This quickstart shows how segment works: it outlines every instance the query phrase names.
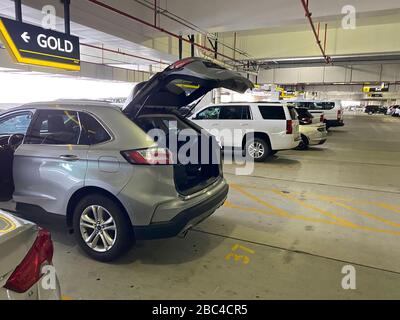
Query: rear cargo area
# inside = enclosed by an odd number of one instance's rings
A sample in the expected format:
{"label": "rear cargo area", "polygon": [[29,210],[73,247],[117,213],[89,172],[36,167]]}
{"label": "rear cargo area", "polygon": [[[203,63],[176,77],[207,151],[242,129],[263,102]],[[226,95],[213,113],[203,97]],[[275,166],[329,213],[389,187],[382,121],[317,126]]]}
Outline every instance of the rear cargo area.
{"label": "rear cargo area", "polygon": [[[173,152],[174,158],[174,177],[176,190],[182,195],[187,196],[202,190],[215,182],[222,175],[221,160],[221,150],[213,137],[202,133],[195,125],[177,115],[171,114],[148,114],[135,119],[135,123],[147,133],[153,129],[160,129],[165,133],[166,141],[157,141],[161,146],[165,146]],[[177,148],[170,147],[170,136],[173,135],[173,139],[183,132],[187,135],[188,129],[190,129],[191,135],[187,137],[186,141],[177,141]],[[176,151],[183,150],[187,150],[178,157]],[[187,161],[182,162],[181,160],[186,157],[191,160],[188,164]]]}

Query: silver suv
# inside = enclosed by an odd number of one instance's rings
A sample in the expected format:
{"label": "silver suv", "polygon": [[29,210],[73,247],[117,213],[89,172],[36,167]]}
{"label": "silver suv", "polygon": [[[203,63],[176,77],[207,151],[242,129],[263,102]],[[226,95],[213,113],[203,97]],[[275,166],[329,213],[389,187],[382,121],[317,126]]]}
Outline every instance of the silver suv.
{"label": "silver suv", "polygon": [[[222,173],[221,164],[210,161],[184,164],[173,160],[174,156],[168,148],[161,148],[157,140],[147,133],[153,129],[163,130],[169,136],[172,122],[175,132],[190,128],[203,138],[195,141],[204,141],[204,135],[197,126],[180,115],[179,111],[200,98],[214,88],[221,87],[243,92],[252,87],[252,83],[241,76],[203,59],[191,58],[179,61],[148,81],[137,86],[123,109],[105,103],[89,101],[60,101],[30,104],[12,109],[0,115],[0,201],[15,200],[18,213],[37,211],[66,216],[68,226],[73,229],[78,243],[89,256],[100,261],[111,261],[125,252],[136,239],[149,239],[173,237],[187,230],[209,216],[224,203],[229,189]],[[210,153],[210,158],[220,153],[219,147],[213,147]],[[210,135],[205,140],[213,140]]]}

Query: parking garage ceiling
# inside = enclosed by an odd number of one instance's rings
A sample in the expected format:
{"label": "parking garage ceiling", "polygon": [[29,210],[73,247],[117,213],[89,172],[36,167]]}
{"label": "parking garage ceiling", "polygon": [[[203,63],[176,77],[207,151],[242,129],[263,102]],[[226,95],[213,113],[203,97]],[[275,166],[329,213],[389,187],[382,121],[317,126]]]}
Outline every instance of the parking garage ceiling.
{"label": "parking garage ceiling", "polygon": [[[157,71],[178,58],[178,40],[171,35],[181,34],[185,39],[188,34],[202,32],[209,34],[218,32],[220,60],[231,63],[230,58],[235,59],[245,65],[248,60],[252,62],[252,71],[257,73],[260,69],[313,66],[324,66],[325,62],[321,57],[304,13],[301,3],[291,0],[273,1],[252,0],[250,4],[237,0],[231,0],[229,6],[222,0],[191,1],[190,6],[184,0],[159,0],[156,16],[150,0],[127,0],[123,1],[103,0],[96,1],[83,0],[71,2],[72,33],[80,37],[83,44],[97,47],[83,47],[83,56],[87,61],[136,70]],[[354,60],[365,63],[374,63],[378,61],[397,64],[399,60],[400,44],[394,37],[400,20],[400,13],[397,0],[387,1],[380,3],[370,0],[360,0],[351,2],[357,11],[357,30],[345,32],[341,29],[342,9],[348,1],[324,1],[309,1],[314,21],[324,24],[328,22],[327,51],[333,58],[334,64],[347,67],[352,65]],[[41,17],[41,8],[48,4],[49,0],[24,0],[23,14],[26,21],[37,24]],[[3,14],[13,17],[14,5],[12,0],[0,0],[0,9]],[[61,1],[54,1],[58,16],[57,29],[63,30],[63,7]],[[212,48],[205,39],[198,36],[195,41]],[[190,46],[184,42],[184,56],[190,55]],[[129,56],[114,53],[120,50],[125,50]],[[138,18],[151,24],[146,25],[132,18]],[[148,69],[150,65],[156,65],[156,70]],[[202,51],[196,51],[196,55],[203,55]],[[237,48],[238,52],[234,54],[232,47]],[[166,32],[153,28],[152,24]],[[111,51],[98,50],[105,47]]]}
{"label": "parking garage ceiling", "polygon": [[[252,0],[250,4],[240,0],[230,0],[229,6],[222,0],[191,1],[188,7],[188,0],[159,0],[160,8],[165,9],[199,27],[212,32],[220,32],[237,31],[305,24],[304,13],[300,3],[294,5],[294,0],[282,0],[278,1],[270,0]],[[159,35],[152,30],[127,19],[106,20],[114,14],[88,1],[72,1],[72,17],[80,21],[84,19],[87,25],[101,31],[102,26],[108,25],[108,32],[128,30],[136,34],[141,34],[145,37],[153,37]],[[383,3],[372,0],[358,0],[351,3],[356,7],[358,16],[363,17],[384,15],[393,10],[398,10],[398,0],[390,0]],[[342,8],[349,4],[347,0],[332,1],[324,0],[320,1],[309,1],[313,11],[313,17],[317,19],[334,20],[340,17]],[[150,1],[142,0],[138,1],[134,0],[124,1],[102,0],[101,2],[116,8],[121,11],[129,13],[148,21],[153,21],[154,12],[141,4]],[[167,30],[178,33],[186,33],[191,31],[161,15],[158,22]],[[25,0],[23,4],[38,9],[47,4],[48,0]],[[61,3],[58,7],[62,13]]]}

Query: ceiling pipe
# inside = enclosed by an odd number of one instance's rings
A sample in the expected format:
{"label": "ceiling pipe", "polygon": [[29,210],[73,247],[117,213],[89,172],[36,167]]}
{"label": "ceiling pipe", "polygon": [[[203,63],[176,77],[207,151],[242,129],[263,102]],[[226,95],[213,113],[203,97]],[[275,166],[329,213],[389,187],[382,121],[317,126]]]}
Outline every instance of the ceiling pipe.
{"label": "ceiling pipe", "polygon": [[[331,63],[333,63],[337,66],[344,66],[344,67],[356,64],[373,64],[396,63],[400,63],[400,52],[394,52],[390,53],[361,54],[347,55],[343,55],[331,56],[330,59]],[[280,58],[276,58],[268,59],[270,58],[260,59],[256,60],[258,64],[269,69],[270,68],[285,68],[307,66],[321,66],[325,65],[325,61],[323,57],[319,56],[312,57],[298,57]]]}
{"label": "ceiling pipe", "polygon": [[146,61],[153,62],[159,64],[169,65],[171,63],[160,61],[162,60],[157,60],[149,58],[147,58],[131,54],[115,50],[109,49],[102,47],[97,46],[89,44],[81,43],[82,46],[84,46],[100,50],[104,51],[113,53],[126,56],[144,60]]}
{"label": "ceiling pipe", "polygon": [[[151,23],[122,11],[116,8],[97,0],[86,0],[94,4],[109,10],[126,17],[132,20],[136,21],[156,30],[164,33],[170,36],[175,38],[180,39],[179,35],[169,31],[157,26],[155,26]],[[215,54],[215,51],[197,43],[194,43],[195,46],[201,49],[211,53]],[[232,61],[236,63],[240,63],[240,61],[234,59],[224,54],[218,53],[218,55],[222,57]],[[191,44],[191,41],[188,40],[182,37],[182,41],[187,42],[185,43]]]}
{"label": "ceiling pipe", "polygon": [[[210,38],[211,40],[215,40],[215,37],[210,33],[204,30],[190,22],[180,17],[165,9],[163,9],[159,6],[157,6],[157,11],[159,14],[164,16],[171,20],[180,24],[196,32],[201,34],[206,37]],[[233,47],[225,43],[221,42],[220,41],[221,46],[222,46],[231,50],[235,53],[237,53],[245,57],[250,58],[250,55],[244,51],[237,48],[238,47]],[[150,0],[133,0],[136,2],[150,9],[152,9],[153,8],[149,1]]]}
{"label": "ceiling pipe", "polygon": [[302,4],[305,11],[305,14],[308,19],[315,37],[316,41],[324,59],[327,64],[331,63],[331,58],[326,53],[327,32],[327,24],[325,24],[325,32],[324,47],[322,46],[320,38],[320,24],[318,24],[318,32],[316,29],[312,18],[312,14],[309,9],[309,1],[307,0],[300,0]]}

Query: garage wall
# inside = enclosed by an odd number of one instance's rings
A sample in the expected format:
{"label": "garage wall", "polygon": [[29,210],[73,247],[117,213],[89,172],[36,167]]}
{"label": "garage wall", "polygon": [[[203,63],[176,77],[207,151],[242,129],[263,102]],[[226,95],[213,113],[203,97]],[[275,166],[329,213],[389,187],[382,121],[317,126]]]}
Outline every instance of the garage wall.
{"label": "garage wall", "polygon": [[6,50],[0,48],[0,68],[6,68],[29,72],[40,72],[54,74],[59,74],[71,76],[104,80],[128,82],[138,83],[137,82],[147,81],[151,75],[149,72],[130,70],[86,62],[81,63],[81,72],[73,72],[56,69],[16,64],[11,58]]}
{"label": "garage wall", "polygon": [[341,83],[364,82],[393,82],[400,81],[400,64],[378,64],[374,65],[354,65],[346,67],[337,66],[319,67],[284,68],[265,70],[260,71],[258,79],[258,83],[274,83],[285,84],[308,83]]}

